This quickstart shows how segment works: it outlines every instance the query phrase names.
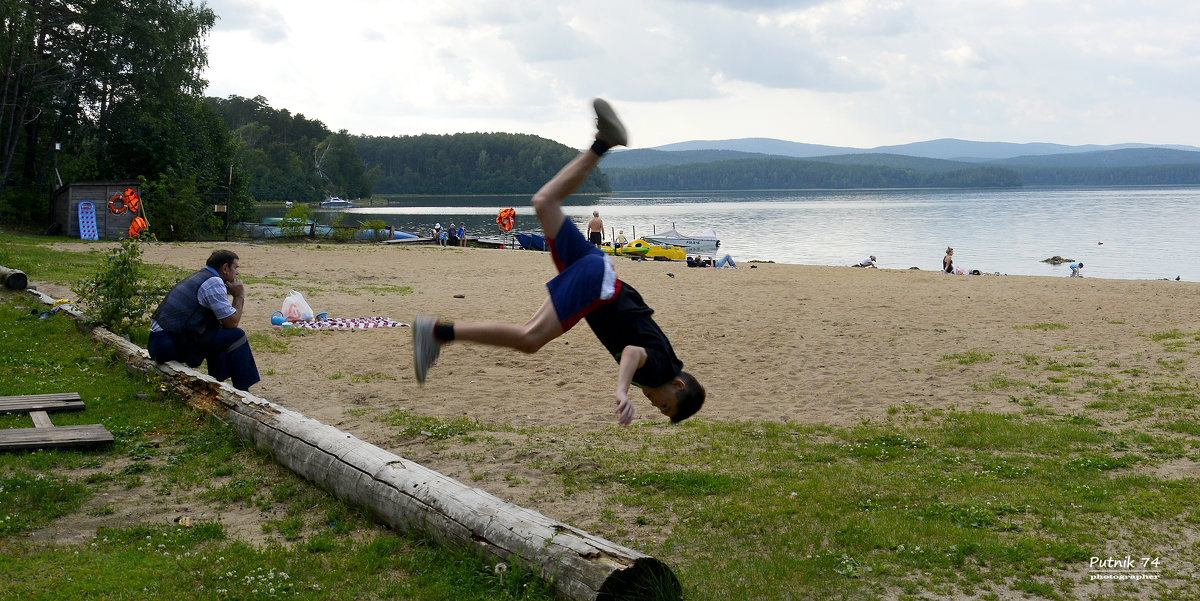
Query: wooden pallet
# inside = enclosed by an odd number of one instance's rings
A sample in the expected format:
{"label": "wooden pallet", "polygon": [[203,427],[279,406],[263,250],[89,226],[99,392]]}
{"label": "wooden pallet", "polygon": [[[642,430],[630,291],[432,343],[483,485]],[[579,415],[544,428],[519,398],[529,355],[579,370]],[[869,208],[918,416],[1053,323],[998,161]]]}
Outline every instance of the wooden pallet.
{"label": "wooden pallet", "polygon": [[34,428],[0,429],[0,450],[11,450],[92,446],[114,442],[114,437],[103,425],[95,424],[68,426],[53,426],[48,413],[54,411],[84,410],[85,406],[79,393],[65,393],[10,396],[0,397],[0,413],[28,413],[34,422]]}

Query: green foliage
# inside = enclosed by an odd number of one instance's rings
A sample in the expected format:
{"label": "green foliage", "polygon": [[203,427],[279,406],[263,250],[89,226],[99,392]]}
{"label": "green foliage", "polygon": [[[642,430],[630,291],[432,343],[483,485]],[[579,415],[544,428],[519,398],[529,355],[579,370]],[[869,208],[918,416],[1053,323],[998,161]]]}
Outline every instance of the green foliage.
{"label": "green foliage", "polygon": [[327,193],[326,185],[317,170],[313,159],[317,146],[329,137],[331,132],[321,121],[307,119],[301,114],[292,115],[287,109],[272,109],[262,95],[249,99],[234,95],[224,99],[207,97],[206,102],[214,109],[239,143],[237,161],[247,175],[249,192],[260,201],[280,202],[290,200],[300,203],[321,201]]}
{"label": "green foliage", "polygon": [[132,0],[121,2],[27,2],[4,0],[0,30],[0,54],[6,57],[0,72],[6,90],[15,91],[22,102],[0,101],[0,129],[8,133],[0,139],[0,188],[37,192],[31,195],[4,195],[9,202],[7,216],[38,221],[46,215],[49,192],[55,183],[54,166],[59,165],[65,181],[84,179],[131,179],[142,175],[153,181],[166,174],[194,178],[196,188],[207,190],[221,184],[231,187],[235,211],[250,202],[238,177],[228,182],[234,149],[232,137],[199,96],[205,84],[201,72],[207,61],[204,40],[217,16],[206,4],[171,0]]}
{"label": "green foliage", "polygon": [[328,189],[332,194],[340,197],[353,198],[369,197],[372,192],[372,187],[367,176],[365,163],[358,153],[355,141],[346,130],[341,130],[335,134],[330,135],[316,147],[315,152],[317,172],[330,183]]}
{"label": "green foliage", "polygon": [[154,236],[161,240],[193,240],[199,238],[204,231],[210,231],[217,225],[211,222],[211,212],[207,210],[199,195],[195,175],[182,177],[169,173],[163,173],[153,180],[142,179],[142,195]]}
{"label": "green foliage", "polygon": [[296,205],[289,210],[279,224],[283,237],[300,237],[309,234],[309,226],[313,223],[314,215],[311,207],[304,205]]}
{"label": "green foliage", "polygon": [[142,253],[141,240],[128,238],[121,241],[120,245],[110,250],[99,271],[91,278],[78,281],[71,288],[77,297],[76,304],[86,313],[97,319],[114,332],[125,334],[146,325],[146,319],[171,286],[167,281],[148,277],[141,258]]}
{"label": "green foliage", "polygon": [[1163,165],[1128,167],[1078,167],[1074,168],[1032,167],[1012,166],[1026,186],[1048,185],[1200,185],[1200,164],[1189,165]]}
{"label": "green foliage", "polygon": [[[496,133],[463,133],[450,135],[430,135],[391,137],[360,136],[355,138],[358,151],[367,165],[379,177],[376,192],[382,194],[531,194],[577,154],[578,150],[559,143],[532,135]],[[611,191],[605,175],[594,170],[579,189],[580,193]]]}

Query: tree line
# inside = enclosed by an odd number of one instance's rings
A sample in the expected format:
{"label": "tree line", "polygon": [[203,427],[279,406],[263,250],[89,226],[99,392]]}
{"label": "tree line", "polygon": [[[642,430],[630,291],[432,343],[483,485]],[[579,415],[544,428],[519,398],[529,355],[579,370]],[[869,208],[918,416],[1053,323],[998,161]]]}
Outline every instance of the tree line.
{"label": "tree line", "polygon": [[723,190],[824,188],[829,189],[871,188],[1014,187],[1022,185],[1020,177],[1013,169],[985,166],[935,173],[870,165],[846,165],[787,159],[744,159],[707,163],[665,165],[643,169],[608,169],[607,174],[614,190]]}
{"label": "tree line", "polygon": [[[356,138],[358,151],[377,178],[376,192],[382,194],[533,194],[564,165],[578,154],[578,150],[554,141],[532,135],[503,133],[461,133],[448,135],[425,135],[390,137],[361,136]],[[594,170],[579,189],[582,193],[610,191],[605,174]]]}
{"label": "tree line", "polygon": [[273,109],[264,97],[258,96],[249,99],[234,95],[225,99],[207,98],[207,102],[221,118],[238,143],[237,162],[246,175],[248,190],[257,201],[317,202],[330,195],[348,198],[361,198],[371,196],[377,175],[369,171],[358,152],[355,139],[345,130],[331,132],[321,121],[309,119],[302,114],[293,114],[286,109]]}
{"label": "tree line", "polygon": [[1067,186],[1111,186],[1200,185],[1200,165],[1177,164],[1129,167],[1080,167],[1070,168],[1012,167],[1020,176],[1024,185]]}
{"label": "tree line", "polygon": [[213,214],[203,210],[212,194],[229,200],[231,216],[238,219],[253,207],[235,158],[236,143],[219,117],[203,102],[201,72],[208,59],[203,40],[214,24],[215,14],[206,5],[179,0],[94,0],[60,1],[0,0],[0,169],[0,213],[9,222],[44,224],[50,212],[50,192],[62,181],[143,179],[143,198],[159,237],[193,237],[218,226]]}

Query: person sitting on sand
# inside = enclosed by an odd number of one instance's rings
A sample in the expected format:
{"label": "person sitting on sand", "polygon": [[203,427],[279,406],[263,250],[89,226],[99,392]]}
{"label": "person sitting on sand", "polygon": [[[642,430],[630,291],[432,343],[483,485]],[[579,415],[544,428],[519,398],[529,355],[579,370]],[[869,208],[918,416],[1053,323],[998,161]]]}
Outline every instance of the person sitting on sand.
{"label": "person sitting on sand", "polygon": [[952,247],[947,247],[945,256],[943,260],[943,272],[949,274],[954,274],[955,272],[953,265],[953,255],[954,251]]}
{"label": "person sitting on sand", "polygon": [[552,259],[559,272],[547,285],[549,297],[525,325],[492,322],[454,323],[427,316],[417,315],[412,326],[415,376],[420,384],[439,355],[442,346],[457,340],[510,348],[533,354],[583,319],[619,365],[615,386],[616,411],[620,425],[630,425],[635,411],[629,397],[629,385],[640,387],[653,406],[675,423],[694,415],[702,407],[706,394],[704,389],[683,367],[666,336],[652,318],[653,312],[634,288],[616,277],[611,257],[591,244],[562,209],[562,201],[578,188],[612,146],[627,145],[626,131],[607,102],[598,98],[594,102],[598,132],[592,147],[574,158],[534,195],[531,202],[550,245]]}
{"label": "person sitting on sand", "polygon": [[872,255],[864,259],[854,266],[856,267],[867,268],[877,268],[876,261],[876,256]]}
{"label": "person sitting on sand", "polygon": [[1084,266],[1083,262],[1073,262],[1069,264],[1070,270],[1071,268],[1071,273],[1070,277],[1082,277],[1081,271]]}

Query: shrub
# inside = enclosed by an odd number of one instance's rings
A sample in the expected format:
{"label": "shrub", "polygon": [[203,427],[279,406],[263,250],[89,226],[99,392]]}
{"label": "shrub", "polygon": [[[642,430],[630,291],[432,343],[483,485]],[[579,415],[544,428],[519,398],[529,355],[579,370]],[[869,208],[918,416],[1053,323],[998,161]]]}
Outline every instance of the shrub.
{"label": "shrub", "polygon": [[94,277],[76,282],[72,285],[79,308],[116,333],[127,334],[134,329],[145,325],[149,314],[169,289],[170,283],[160,279],[152,279],[147,276],[141,259],[142,249],[140,239],[128,238],[121,241],[119,246],[111,250]]}

